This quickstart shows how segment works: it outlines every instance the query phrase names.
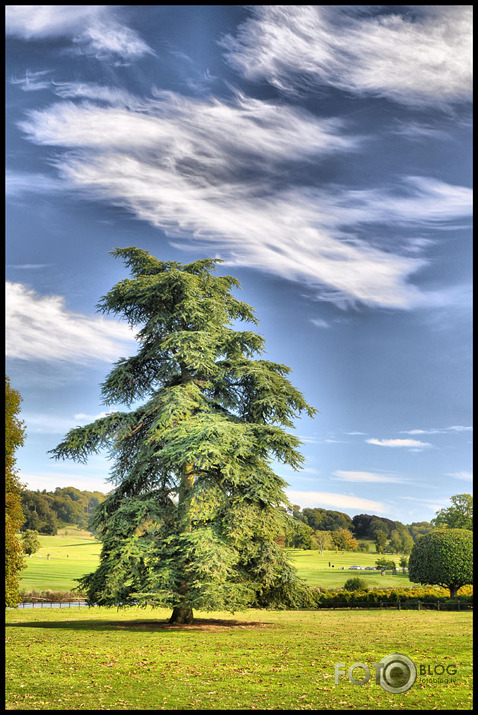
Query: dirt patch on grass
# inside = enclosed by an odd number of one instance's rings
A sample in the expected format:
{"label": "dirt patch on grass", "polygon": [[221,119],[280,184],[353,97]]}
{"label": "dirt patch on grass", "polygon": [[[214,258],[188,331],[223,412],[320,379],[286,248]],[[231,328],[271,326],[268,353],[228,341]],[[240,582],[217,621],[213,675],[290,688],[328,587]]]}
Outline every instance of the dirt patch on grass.
{"label": "dirt patch on grass", "polygon": [[119,629],[128,629],[132,628],[142,630],[186,630],[219,631],[226,628],[243,629],[271,628],[274,624],[265,622],[247,621],[196,618],[192,624],[172,624],[167,621],[156,620],[142,621],[135,621],[114,622],[109,624]]}

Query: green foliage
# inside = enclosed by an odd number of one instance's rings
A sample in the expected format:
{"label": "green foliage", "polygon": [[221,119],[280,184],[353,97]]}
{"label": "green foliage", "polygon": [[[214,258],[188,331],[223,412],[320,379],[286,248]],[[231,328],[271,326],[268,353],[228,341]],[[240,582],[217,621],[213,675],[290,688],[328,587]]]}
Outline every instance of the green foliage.
{"label": "green foliage", "polygon": [[377,528],[374,532],[374,540],[377,552],[382,553],[384,552],[387,544],[387,536],[385,532],[382,528]]}
{"label": "green foliage", "polygon": [[446,527],[456,529],[464,529],[473,530],[473,497],[469,494],[459,494],[451,497],[452,507],[442,509],[435,513],[438,515],[432,520],[432,524],[437,527]]}
{"label": "green foliage", "polygon": [[106,498],[103,493],[77,489],[73,487],[57,487],[53,492],[24,490],[22,494],[22,503],[25,519],[22,530],[31,529],[36,530],[39,534],[55,535],[59,527],[63,525],[74,525],[80,528],[90,528],[93,515],[96,507]]}
{"label": "green foliage", "polygon": [[423,521],[421,522],[413,522],[407,527],[410,534],[414,542],[414,543],[422,536],[434,530],[435,529],[434,525],[429,522]]}
{"label": "green foliage", "polygon": [[331,532],[323,530],[316,530],[313,537],[316,545],[315,549],[316,548],[320,550],[322,555],[324,550],[328,550],[332,548],[333,544]]}
{"label": "green foliage", "polygon": [[[380,605],[395,604],[399,601],[403,604],[419,601],[426,603],[441,603],[446,604],[449,600],[449,594],[447,590],[437,587],[419,588],[388,588],[380,589],[376,588],[367,590],[366,588],[358,589],[348,589],[345,585],[343,589],[314,590],[314,596],[315,606],[323,608],[331,607],[356,606],[370,607]],[[457,600],[465,604],[473,604],[473,594],[464,588],[462,593],[456,595]]]}
{"label": "green foliage", "polygon": [[375,564],[377,569],[384,570],[391,569],[395,569],[396,565],[395,561],[389,559],[383,558],[376,560]]}
{"label": "green foliage", "polygon": [[41,545],[40,541],[38,537],[38,532],[34,530],[27,529],[22,535],[22,547],[24,552],[29,556],[35,553],[40,549]]}
{"label": "green foliage", "polygon": [[454,596],[459,588],[464,585],[473,583],[473,535],[471,531],[464,529],[437,529],[419,539],[413,548],[409,561],[409,576],[412,581],[430,584],[437,584],[450,588],[450,596]]}
{"label": "green foliage", "polygon": [[319,530],[330,531],[334,531],[341,528],[353,531],[352,519],[347,514],[333,510],[329,510],[317,507],[318,508],[304,508],[302,511],[302,515],[306,522],[306,523],[310,525],[314,531]]}
{"label": "green foliage", "polygon": [[131,270],[131,278],[119,282],[98,304],[100,311],[124,317],[138,332],[139,349],[135,357],[119,359],[101,387],[105,405],[123,404],[130,410],[113,412],[89,425],[72,429],[52,452],[54,457],[86,462],[90,455],[105,450],[113,462],[110,478],[116,487],[97,508],[92,523],[103,543],[100,567],[80,582],[92,601],[107,605],[139,599],[143,603],[161,603],[177,609],[236,609],[249,604],[274,605],[291,603],[304,598],[303,588],[276,539],[290,527],[290,518],[281,506],[288,503],[283,490],[287,483],[269,468],[274,458],[296,469],[303,463],[298,439],[283,428],[292,427],[294,418],[304,411],[312,417],[315,411],[287,379],[289,367],[255,357],[263,348],[263,338],[250,331],[238,331],[234,324],[239,320],[257,323],[251,307],[232,296],[232,289],[240,287],[235,277],[211,275],[219,261],[208,259],[188,264],[160,261],[137,247],[113,250]]}
{"label": "green foliage", "polygon": [[344,590],[349,591],[368,591],[368,585],[365,579],[358,577],[351,577],[345,582],[344,586]]}
{"label": "green foliage", "polygon": [[16,535],[24,520],[21,504],[21,493],[22,487],[15,469],[15,451],[24,443],[25,429],[23,422],[19,419],[20,405],[22,399],[20,393],[11,387],[10,380],[6,376],[5,381],[5,604],[9,607],[15,607],[19,600],[19,590],[20,572],[25,566],[22,547]]}
{"label": "green foliage", "polygon": [[344,528],[340,528],[335,530],[331,533],[331,537],[334,544],[338,549],[345,551],[358,551],[359,547],[358,541],[354,539],[352,534],[350,530]]}
{"label": "green foliage", "polygon": [[354,531],[357,538],[365,538],[374,539],[375,530],[379,529],[383,531],[388,539],[392,531],[397,528],[397,523],[389,519],[375,515],[363,514],[353,516],[352,521],[352,528]]}

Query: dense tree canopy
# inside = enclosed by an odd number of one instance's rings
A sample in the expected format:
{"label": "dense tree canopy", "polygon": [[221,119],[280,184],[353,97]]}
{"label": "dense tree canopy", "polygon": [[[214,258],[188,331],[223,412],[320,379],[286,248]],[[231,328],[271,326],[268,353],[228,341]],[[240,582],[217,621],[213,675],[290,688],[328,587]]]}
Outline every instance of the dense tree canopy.
{"label": "dense tree canopy", "polygon": [[11,387],[10,380],[6,376],[5,385],[5,463],[6,470],[5,487],[5,586],[6,606],[13,607],[17,606],[19,601],[19,588],[20,572],[24,565],[23,551],[20,543],[16,537],[16,533],[22,524],[24,518],[21,505],[21,491],[22,487],[15,469],[16,460],[15,455],[16,450],[23,444],[25,436],[25,428],[23,422],[19,419],[21,396],[19,392]]}
{"label": "dense tree canopy", "polygon": [[437,527],[443,527],[473,530],[473,497],[469,494],[459,494],[451,497],[452,506],[438,511],[436,516],[431,523]]}
{"label": "dense tree canopy", "polygon": [[25,516],[25,520],[22,527],[22,531],[29,529],[35,530],[42,534],[55,535],[59,527],[72,525],[91,530],[91,521],[95,508],[106,498],[103,493],[96,491],[80,490],[74,487],[57,487],[53,492],[49,492],[45,489],[41,491],[23,490],[21,497],[23,511]]}
{"label": "dense tree canopy", "polygon": [[473,583],[473,535],[471,531],[464,529],[447,529],[437,529],[421,537],[413,547],[408,564],[410,581],[419,583],[441,585],[450,589],[450,596],[454,597],[461,586]]}
{"label": "dense tree canopy", "polygon": [[314,531],[317,530],[334,531],[338,529],[344,529],[353,530],[352,518],[345,513],[333,510],[328,510],[324,508],[317,507],[315,508],[304,508],[302,511],[302,515],[306,522]]}
{"label": "dense tree canopy", "polygon": [[131,270],[131,278],[119,282],[99,303],[99,310],[126,318],[138,331],[139,350],[134,357],[120,359],[101,386],[105,405],[126,405],[127,411],[116,410],[86,426],[73,429],[52,452],[56,458],[71,458],[84,463],[90,455],[105,449],[113,461],[111,478],[116,487],[98,508],[95,522],[103,544],[100,567],[82,580],[91,600],[107,605],[135,600],[159,602],[173,607],[172,621],[192,621],[192,608],[214,609],[290,602],[300,590],[300,583],[276,539],[284,530],[285,521],[290,518],[280,505],[287,503],[283,489],[286,484],[271,468],[273,458],[298,469],[302,462],[298,439],[287,431],[299,413],[316,413],[288,380],[289,367],[259,358],[264,346],[263,338],[254,332],[236,330],[236,321],[257,322],[250,306],[234,297],[231,290],[240,286],[234,277],[211,275],[219,261],[207,259],[185,264],[157,260],[145,251],[133,247],[113,250]]}

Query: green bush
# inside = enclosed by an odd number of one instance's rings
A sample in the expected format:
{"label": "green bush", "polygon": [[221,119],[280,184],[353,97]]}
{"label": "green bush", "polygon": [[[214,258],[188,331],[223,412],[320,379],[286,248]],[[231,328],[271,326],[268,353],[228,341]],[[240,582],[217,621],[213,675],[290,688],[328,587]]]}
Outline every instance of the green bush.
{"label": "green bush", "polygon": [[[450,601],[448,589],[436,587],[394,588],[373,589],[368,591],[351,591],[343,589],[314,590],[316,607],[333,607],[378,606],[381,601],[383,605],[400,603],[405,605],[409,601],[420,601],[426,603],[446,603]],[[464,586],[454,600],[464,604],[473,602],[472,586]]]}
{"label": "green bush", "polygon": [[357,577],[353,577],[348,579],[344,585],[344,590],[353,592],[354,591],[368,591],[369,589],[367,582],[363,578]]}

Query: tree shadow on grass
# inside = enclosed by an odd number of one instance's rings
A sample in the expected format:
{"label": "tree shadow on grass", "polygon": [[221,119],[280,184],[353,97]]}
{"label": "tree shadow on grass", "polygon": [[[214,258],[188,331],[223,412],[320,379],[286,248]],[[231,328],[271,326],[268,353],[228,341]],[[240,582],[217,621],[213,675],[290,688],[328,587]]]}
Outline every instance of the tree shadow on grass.
{"label": "tree shadow on grass", "polygon": [[9,623],[5,625],[9,628],[62,629],[80,631],[127,631],[131,632],[158,631],[183,631],[187,630],[198,631],[223,631],[228,628],[238,630],[262,629],[274,626],[274,624],[260,621],[246,621],[198,618],[191,624],[170,624],[168,620],[155,619],[147,620],[132,620],[128,621],[118,620],[111,620],[105,621],[92,619],[86,620],[44,621]]}

